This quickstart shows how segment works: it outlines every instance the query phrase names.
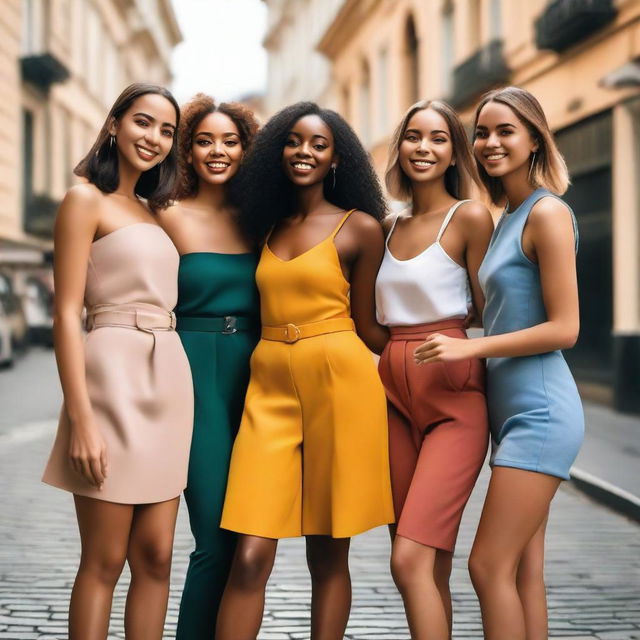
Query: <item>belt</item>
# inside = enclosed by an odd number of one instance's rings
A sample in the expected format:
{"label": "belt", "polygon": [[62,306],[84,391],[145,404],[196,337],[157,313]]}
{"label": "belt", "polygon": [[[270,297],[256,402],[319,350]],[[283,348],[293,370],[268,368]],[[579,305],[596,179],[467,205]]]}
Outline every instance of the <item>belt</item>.
{"label": "belt", "polygon": [[268,326],[262,326],[262,339],[290,343],[294,343],[299,340],[330,333],[354,330],[354,321],[350,318],[339,317],[315,322],[298,325],[291,323],[285,325],[272,327]]}
{"label": "belt", "polygon": [[444,320],[416,325],[398,326],[393,326],[389,327],[390,333],[390,340],[421,340],[427,334],[434,332],[455,329],[465,330],[465,323],[464,319],[458,318],[449,318]]}
{"label": "belt", "polygon": [[89,308],[87,312],[87,330],[90,331],[96,328],[107,326],[116,327],[123,327],[135,329],[150,333],[157,331],[173,331],[176,326],[176,317],[173,312],[158,306],[146,303],[130,303],[128,304],[102,304]]}
{"label": "belt", "polygon": [[258,330],[259,326],[259,320],[249,317],[228,316],[220,317],[201,317],[177,316],[177,331],[209,332],[213,332],[225,334],[232,334],[241,331],[247,331]]}

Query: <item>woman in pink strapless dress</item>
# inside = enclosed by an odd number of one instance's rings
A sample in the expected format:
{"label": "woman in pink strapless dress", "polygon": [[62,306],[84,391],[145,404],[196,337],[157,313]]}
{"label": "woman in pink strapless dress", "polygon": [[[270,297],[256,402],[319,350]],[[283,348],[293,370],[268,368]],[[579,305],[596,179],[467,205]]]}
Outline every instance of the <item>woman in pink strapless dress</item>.
{"label": "woman in pink strapless dress", "polygon": [[[167,205],[177,176],[173,141],[180,114],[175,100],[165,88],[137,83],[125,89],[113,106],[93,148],[74,171],[89,182],[75,186],[67,194],[59,210],[55,230],[55,346],[64,399],[57,435],[43,479],[46,483],[73,492],[83,551],[71,598],[69,617],[69,639],[103,640],[107,637],[113,591],[126,560],[132,574],[125,614],[126,637],[162,639],[167,604],[172,547],[179,497],[186,483],[193,414],[193,393],[189,365],[175,329],[174,307],[177,300],[178,253],[153,213]],[[87,336],[83,339],[80,318],[84,306],[87,312]]]}

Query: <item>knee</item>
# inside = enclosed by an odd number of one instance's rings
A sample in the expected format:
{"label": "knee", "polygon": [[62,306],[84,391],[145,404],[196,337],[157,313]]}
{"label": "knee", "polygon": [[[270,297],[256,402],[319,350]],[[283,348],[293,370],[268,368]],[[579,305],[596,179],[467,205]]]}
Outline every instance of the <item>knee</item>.
{"label": "knee", "polygon": [[82,554],[79,571],[79,573],[89,574],[100,582],[106,585],[115,586],[122,572],[126,558],[126,554],[124,552],[104,550],[100,555],[94,555]]}
{"label": "knee", "polygon": [[307,559],[307,565],[313,582],[322,582],[330,580],[338,576],[349,577],[348,556],[349,544],[335,544],[331,543],[327,545],[320,542],[309,543],[308,540],[306,553]]}
{"label": "knee", "polygon": [[229,581],[235,587],[244,590],[248,590],[265,587],[269,577],[273,564],[273,557],[269,554],[264,553],[260,550],[248,548],[238,548],[234,557]]}
{"label": "knee", "polygon": [[143,575],[156,581],[169,581],[172,557],[172,545],[169,543],[156,542],[144,545],[130,554],[129,559],[129,564],[133,578]]}
{"label": "knee", "polygon": [[[401,592],[407,588],[420,578],[415,556],[406,549],[394,547],[392,551],[390,563],[391,574],[396,585]],[[424,575],[423,578],[428,579],[429,575]]]}
{"label": "knee", "polygon": [[495,557],[491,554],[486,553],[481,549],[473,549],[468,560],[468,568],[471,580],[476,590],[481,591],[505,581],[511,581],[515,580],[515,568],[504,558]]}

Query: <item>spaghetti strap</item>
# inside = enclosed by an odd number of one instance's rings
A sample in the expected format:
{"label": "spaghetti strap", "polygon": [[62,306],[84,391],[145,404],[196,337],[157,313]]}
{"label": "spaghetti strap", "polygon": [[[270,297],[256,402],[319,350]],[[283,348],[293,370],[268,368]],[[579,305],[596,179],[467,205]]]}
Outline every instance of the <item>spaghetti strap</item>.
{"label": "spaghetti strap", "polygon": [[436,239],[436,243],[440,242],[442,236],[455,212],[459,206],[471,200],[463,200],[456,203],[451,207],[447,213],[441,226]]}
{"label": "spaghetti strap", "polygon": [[329,237],[329,238],[334,239],[337,234],[340,230],[348,218],[355,210],[356,209],[351,209],[345,213],[335,229],[334,230]]}

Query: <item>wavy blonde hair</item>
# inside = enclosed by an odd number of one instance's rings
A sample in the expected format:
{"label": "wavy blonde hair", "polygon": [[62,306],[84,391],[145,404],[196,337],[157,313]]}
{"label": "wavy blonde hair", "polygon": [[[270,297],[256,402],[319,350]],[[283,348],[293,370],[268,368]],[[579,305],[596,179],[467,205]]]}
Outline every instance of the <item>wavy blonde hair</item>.
{"label": "wavy blonde hair", "polygon": [[461,121],[453,108],[444,101],[434,100],[423,100],[414,104],[408,109],[393,135],[389,150],[389,158],[385,174],[385,184],[388,192],[393,198],[403,201],[409,201],[412,196],[412,189],[411,182],[400,166],[399,157],[399,149],[409,122],[415,113],[427,109],[431,109],[443,117],[450,131],[455,165],[448,167],[444,176],[446,189],[454,198],[465,199],[472,196],[474,185],[480,187],[480,181],[468,139]]}
{"label": "wavy blonde hair", "polygon": [[[539,147],[532,158],[529,179],[531,186],[544,188],[559,196],[565,193],[570,183],[568,171],[564,158],[558,149],[542,108],[539,102],[530,92],[514,85],[490,91],[483,96],[476,110],[474,125],[475,133],[480,113],[485,105],[493,101],[506,105],[526,127]],[[504,199],[504,189],[500,179],[489,176],[481,164],[477,163],[479,176],[488,191],[493,203],[498,204]]]}

